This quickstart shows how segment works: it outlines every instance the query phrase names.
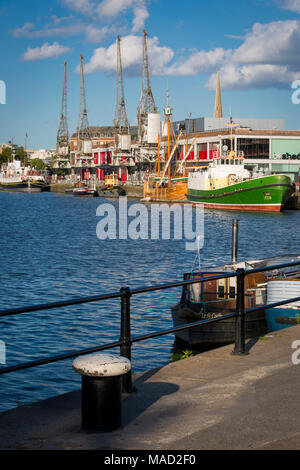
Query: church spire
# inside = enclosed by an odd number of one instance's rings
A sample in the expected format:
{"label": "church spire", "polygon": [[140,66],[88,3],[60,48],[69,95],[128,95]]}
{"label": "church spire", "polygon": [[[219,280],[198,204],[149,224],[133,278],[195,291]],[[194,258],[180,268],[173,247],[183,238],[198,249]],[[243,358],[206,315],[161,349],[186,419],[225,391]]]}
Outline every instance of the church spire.
{"label": "church spire", "polygon": [[215,100],[215,104],[214,117],[217,118],[221,118],[223,117],[222,110],[221,94],[220,79],[220,75],[218,71],[217,80],[216,95]]}

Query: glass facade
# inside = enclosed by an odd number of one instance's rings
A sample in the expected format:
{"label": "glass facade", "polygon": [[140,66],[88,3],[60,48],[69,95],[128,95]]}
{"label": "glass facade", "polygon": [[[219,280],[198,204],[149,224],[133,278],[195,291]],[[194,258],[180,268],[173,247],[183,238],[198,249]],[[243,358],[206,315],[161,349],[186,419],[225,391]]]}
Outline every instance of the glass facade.
{"label": "glass facade", "polygon": [[[269,139],[253,138],[237,138],[237,149],[238,153],[243,152],[246,159],[269,159],[270,151]],[[230,146],[230,140],[229,143]]]}

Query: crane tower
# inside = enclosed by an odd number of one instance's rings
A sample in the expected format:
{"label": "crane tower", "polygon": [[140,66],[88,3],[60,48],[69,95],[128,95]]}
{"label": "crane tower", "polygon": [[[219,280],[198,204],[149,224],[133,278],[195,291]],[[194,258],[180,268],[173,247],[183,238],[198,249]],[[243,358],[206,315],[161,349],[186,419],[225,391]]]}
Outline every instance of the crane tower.
{"label": "crane tower", "polygon": [[147,34],[145,30],[143,30],[143,47],[142,80],[142,88],[140,101],[137,112],[138,128],[138,132],[140,141],[143,142],[145,139],[147,133],[148,119],[148,113],[157,113],[157,107],[156,107],[152,93],[150,81],[150,74],[148,53],[147,42]]}
{"label": "crane tower", "polygon": [[56,147],[57,155],[68,155],[69,136],[67,116],[67,62],[64,62],[64,75],[62,93],[61,111],[60,116],[60,121],[59,128],[57,134],[57,145]]}
{"label": "crane tower", "polygon": [[127,116],[125,103],[124,90],[123,75],[121,55],[121,45],[120,47],[121,39],[119,35],[117,38],[117,67],[116,78],[117,76],[116,83],[116,106],[114,120],[114,126],[116,135],[119,134],[123,135],[124,134],[129,134],[129,122]]}
{"label": "crane tower", "polygon": [[77,129],[78,140],[79,146],[79,151],[83,152],[84,146],[84,141],[91,141],[91,133],[88,121],[86,102],[85,84],[84,73],[84,59],[82,53],[80,56],[80,98],[79,117]]}

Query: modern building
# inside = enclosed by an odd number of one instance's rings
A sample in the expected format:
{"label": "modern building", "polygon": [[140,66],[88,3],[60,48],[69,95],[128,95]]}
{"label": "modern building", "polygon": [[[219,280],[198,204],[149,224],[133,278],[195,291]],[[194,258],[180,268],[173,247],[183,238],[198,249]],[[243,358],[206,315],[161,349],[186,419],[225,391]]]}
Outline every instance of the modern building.
{"label": "modern building", "polygon": [[[188,138],[189,145],[193,142],[193,147],[188,158],[189,163],[201,160],[212,159],[215,155],[231,149],[231,144],[237,155],[238,154],[244,153],[246,167],[254,172],[268,172],[283,173],[288,175],[295,181],[300,172],[300,131],[266,130],[245,129],[237,127],[233,129],[231,136],[229,129],[217,130],[190,134]],[[187,142],[187,138],[182,138],[179,142],[176,159],[181,160],[186,152]]]}
{"label": "modern building", "polygon": [[220,78],[218,74],[215,105],[214,117],[203,117],[174,122],[173,125],[175,133],[182,129],[182,137],[179,142],[175,158],[180,161],[186,153],[187,146],[193,142],[193,147],[188,158],[190,167],[192,161],[212,159],[214,155],[231,149],[231,145],[236,154],[243,153],[246,161],[246,166],[254,172],[268,172],[283,173],[289,175],[292,179],[296,180],[300,172],[300,131],[293,131],[285,130],[285,124],[283,119],[233,118],[235,125],[232,130],[232,135],[229,125],[231,118],[223,117],[221,99]]}

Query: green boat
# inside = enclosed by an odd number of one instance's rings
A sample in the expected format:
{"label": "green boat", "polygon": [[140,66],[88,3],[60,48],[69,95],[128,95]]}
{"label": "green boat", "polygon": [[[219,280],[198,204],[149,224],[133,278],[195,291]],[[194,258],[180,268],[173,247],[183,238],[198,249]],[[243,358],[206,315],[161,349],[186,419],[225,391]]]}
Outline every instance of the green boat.
{"label": "green boat", "polygon": [[294,191],[294,186],[290,178],[283,174],[277,174],[258,176],[252,175],[244,166],[244,159],[243,155],[236,156],[234,152],[230,152],[228,156],[218,156],[195,171],[189,172],[188,185],[188,191],[186,195],[188,201],[194,204],[201,204],[208,208],[231,210],[264,211],[276,212],[281,211],[284,205]]}

